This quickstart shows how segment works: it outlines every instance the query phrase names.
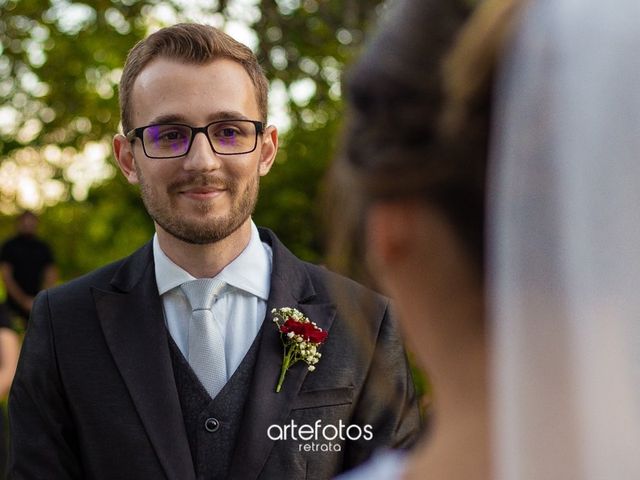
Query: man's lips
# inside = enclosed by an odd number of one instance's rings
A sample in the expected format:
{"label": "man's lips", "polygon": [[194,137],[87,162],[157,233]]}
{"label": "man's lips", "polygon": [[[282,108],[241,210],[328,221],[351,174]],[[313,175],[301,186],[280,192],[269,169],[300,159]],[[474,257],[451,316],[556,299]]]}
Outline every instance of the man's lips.
{"label": "man's lips", "polygon": [[180,190],[179,193],[186,196],[190,198],[201,200],[214,198],[223,194],[227,190],[221,187],[205,186],[196,186],[198,187],[185,188]]}

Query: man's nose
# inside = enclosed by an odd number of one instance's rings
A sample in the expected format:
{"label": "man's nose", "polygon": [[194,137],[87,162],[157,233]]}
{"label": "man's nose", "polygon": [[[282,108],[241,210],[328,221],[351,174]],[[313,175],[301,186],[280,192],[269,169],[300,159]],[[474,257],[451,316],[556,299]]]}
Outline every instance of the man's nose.
{"label": "man's nose", "polygon": [[220,156],[214,152],[207,136],[202,132],[197,132],[192,140],[191,148],[184,161],[184,169],[194,171],[209,171],[218,169],[222,166],[222,162]]}

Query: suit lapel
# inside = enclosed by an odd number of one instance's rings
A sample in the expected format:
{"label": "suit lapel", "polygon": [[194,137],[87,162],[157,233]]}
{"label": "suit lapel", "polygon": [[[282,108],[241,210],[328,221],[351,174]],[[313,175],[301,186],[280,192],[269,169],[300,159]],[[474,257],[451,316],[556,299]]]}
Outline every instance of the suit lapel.
{"label": "suit lapel", "polygon": [[260,229],[262,240],[272,245],[273,255],[273,266],[269,299],[267,303],[267,311],[248,399],[245,405],[245,412],[232,461],[229,478],[235,480],[251,480],[258,477],[275,442],[267,437],[267,431],[270,425],[284,425],[287,421],[292,407],[308,371],[305,364],[300,362],[288,370],[280,393],[274,393],[283,358],[283,348],[277,328],[273,325],[271,312],[272,308],[292,307],[301,311],[324,330],[329,330],[335,315],[335,306],[329,303],[320,303],[310,278],[302,262],[287,250],[269,230]]}
{"label": "suit lapel", "polygon": [[156,285],[151,243],[132,255],[116,274],[112,282],[116,291],[93,290],[93,295],[105,338],[117,366],[131,395],[132,399],[160,462],[169,479],[184,480],[195,479],[195,475],[173,374],[162,308]]}

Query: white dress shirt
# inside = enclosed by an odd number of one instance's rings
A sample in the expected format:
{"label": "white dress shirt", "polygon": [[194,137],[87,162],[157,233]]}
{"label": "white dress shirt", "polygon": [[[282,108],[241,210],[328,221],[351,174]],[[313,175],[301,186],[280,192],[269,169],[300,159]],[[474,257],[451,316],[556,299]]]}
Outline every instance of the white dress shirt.
{"label": "white dress shirt", "polygon": [[[212,309],[214,317],[221,320],[228,380],[240,364],[258,333],[266,314],[267,299],[269,295],[272,266],[272,251],[270,246],[260,240],[257,228],[251,221],[251,235],[249,243],[239,256],[214,277],[227,283],[232,289],[216,301]],[[161,248],[156,235],[154,235],[153,248],[156,281],[162,301],[166,324],[170,334],[183,355],[188,359],[188,348],[189,320],[191,316],[191,308],[187,299],[179,286],[195,278],[168,258]]]}

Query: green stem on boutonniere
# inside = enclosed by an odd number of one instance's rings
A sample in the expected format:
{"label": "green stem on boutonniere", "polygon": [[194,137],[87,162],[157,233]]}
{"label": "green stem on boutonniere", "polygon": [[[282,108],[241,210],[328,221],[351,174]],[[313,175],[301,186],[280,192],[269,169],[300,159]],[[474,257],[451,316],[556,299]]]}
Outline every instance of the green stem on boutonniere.
{"label": "green stem on boutonniere", "polygon": [[289,349],[285,348],[285,353],[283,357],[283,361],[281,371],[276,389],[276,393],[280,392],[285,375],[288,369],[291,364],[291,357],[293,349]]}

